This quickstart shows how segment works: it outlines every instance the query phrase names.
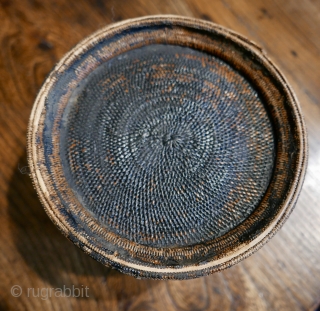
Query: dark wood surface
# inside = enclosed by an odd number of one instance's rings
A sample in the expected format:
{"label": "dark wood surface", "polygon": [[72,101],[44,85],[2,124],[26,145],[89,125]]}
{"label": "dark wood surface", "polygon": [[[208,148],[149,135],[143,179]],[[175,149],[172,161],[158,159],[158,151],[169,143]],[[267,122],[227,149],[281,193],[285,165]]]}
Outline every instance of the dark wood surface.
{"label": "dark wood surface", "polygon": [[[320,0],[269,0],[220,0],[169,0],[67,1],[24,1],[0,0],[0,182],[0,251],[0,310],[236,310],[316,310],[320,301],[320,81]],[[40,204],[28,174],[26,158],[26,128],[34,99],[44,79],[55,63],[75,44],[94,31],[112,22],[150,14],[176,14],[197,17],[213,21],[239,32],[262,46],[288,79],[300,100],[308,129],[310,153],[308,170],[304,186],[295,210],[279,233],[257,253],[232,268],[210,276],[188,281],[166,281],[138,280],[105,267],[91,259],[66,239],[50,221]],[[87,287],[87,297],[56,297],[60,289],[73,287],[80,289]],[[15,284],[22,288],[21,297],[14,297],[10,291]]]}

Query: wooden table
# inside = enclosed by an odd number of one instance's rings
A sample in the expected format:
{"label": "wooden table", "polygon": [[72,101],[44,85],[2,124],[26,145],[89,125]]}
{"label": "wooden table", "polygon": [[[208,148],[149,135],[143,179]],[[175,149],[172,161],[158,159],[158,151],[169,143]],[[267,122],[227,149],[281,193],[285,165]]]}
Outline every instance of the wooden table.
{"label": "wooden table", "polygon": [[[220,0],[158,0],[62,1],[34,0],[24,1],[0,0],[0,207],[1,227],[0,282],[0,310],[226,310],[317,310],[320,298],[320,78],[320,0]],[[233,29],[261,45],[286,76],[300,100],[308,129],[310,150],[309,167],[301,196],[294,211],[282,229],[270,242],[254,255],[224,272],[189,281],[166,281],[138,280],[105,267],[91,259],[63,237],[49,219],[40,204],[29,177],[26,159],[26,129],[33,101],[45,77],[56,62],[81,39],[103,26],[115,21],[151,14],[178,14],[207,19]],[[59,297],[59,291],[68,288],[82,289],[81,297]]]}

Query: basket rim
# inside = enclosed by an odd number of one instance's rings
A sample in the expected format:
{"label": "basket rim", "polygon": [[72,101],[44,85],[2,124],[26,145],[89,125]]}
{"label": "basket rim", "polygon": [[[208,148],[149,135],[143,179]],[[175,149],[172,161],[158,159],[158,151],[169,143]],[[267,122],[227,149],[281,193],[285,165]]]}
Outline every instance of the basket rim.
{"label": "basket rim", "polygon": [[[66,54],[54,68],[43,84],[36,98],[29,120],[27,139],[27,146],[28,160],[33,184],[47,214],[64,235],[70,239],[84,251],[92,257],[106,265],[110,265],[125,273],[138,277],[148,273],[148,278],[166,278],[181,279],[197,277],[219,271],[239,262],[261,248],[282,226],[292,211],[300,193],[306,172],[308,151],[306,127],[301,112],[300,105],[293,91],[280,71],[266,55],[262,48],[238,33],[216,24],[194,18],[171,15],[156,15],[130,19],[109,25],[97,31],[80,42]],[[38,129],[42,126],[40,118],[45,105],[45,99],[56,79],[55,73],[65,70],[73,57],[80,56],[96,43],[105,37],[143,23],[148,25],[165,22],[173,22],[178,24],[192,27],[196,29],[205,29],[217,32],[232,39],[236,44],[240,45],[263,61],[270,71],[275,75],[289,95],[289,100],[296,118],[297,131],[300,141],[297,169],[294,173],[294,179],[280,211],[277,216],[261,234],[249,243],[240,246],[219,259],[210,261],[206,264],[185,266],[181,268],[161,267],[157,268],[126,261],[99,249],[81,236],[77,234],[76,228],[72,228],[64,219],[57,209],[46,183],[46,173],[40,167],[36,142]]]}

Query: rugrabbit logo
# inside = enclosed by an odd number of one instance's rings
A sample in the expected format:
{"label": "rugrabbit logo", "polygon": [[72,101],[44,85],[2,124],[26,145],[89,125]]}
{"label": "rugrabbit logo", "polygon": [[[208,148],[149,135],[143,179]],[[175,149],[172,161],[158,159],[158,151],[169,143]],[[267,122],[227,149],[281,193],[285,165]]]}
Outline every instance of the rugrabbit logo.
{"label": "rugrabbit logo", "polygon": [[22,287],[18,285],[13,285],[11,288],[11,295],[14,297],[20,297],[21,295],[25,295],[30,298],[30,297],[39,298],[43,300],[47,300],[48,298],[55,297],[62,297],[85,298],[89,298],[89,287],[81,285],[81,287],[77,287],[73,285],[70,287],[64,286],[60,288],[49,288],[45,287],[41,288],[37,288],[29,287],[31,288],[22,289]]}

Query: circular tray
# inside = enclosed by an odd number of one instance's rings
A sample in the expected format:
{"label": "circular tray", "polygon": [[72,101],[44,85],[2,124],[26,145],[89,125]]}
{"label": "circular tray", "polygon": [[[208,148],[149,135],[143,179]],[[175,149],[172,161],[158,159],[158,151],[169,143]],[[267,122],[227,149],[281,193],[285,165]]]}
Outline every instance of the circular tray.
{"label": "circular tray", "polygon": [[28,154],[32,180],[48,215],[68,238],[96,260],[136,277],[182,279],[192,278],[218,271],[238,262],[255,251],[274,235],[289,215],[297,199],[303,180],[306,164],[306,134],[298,103],[292,91],[279,71],[258,46],[239,35],[218,25],[195,19],[173,16],[153,16],[121,22],[102,29],[80,43],[61,60],[44,83],[35,102],[30,120],[28,136]]}

